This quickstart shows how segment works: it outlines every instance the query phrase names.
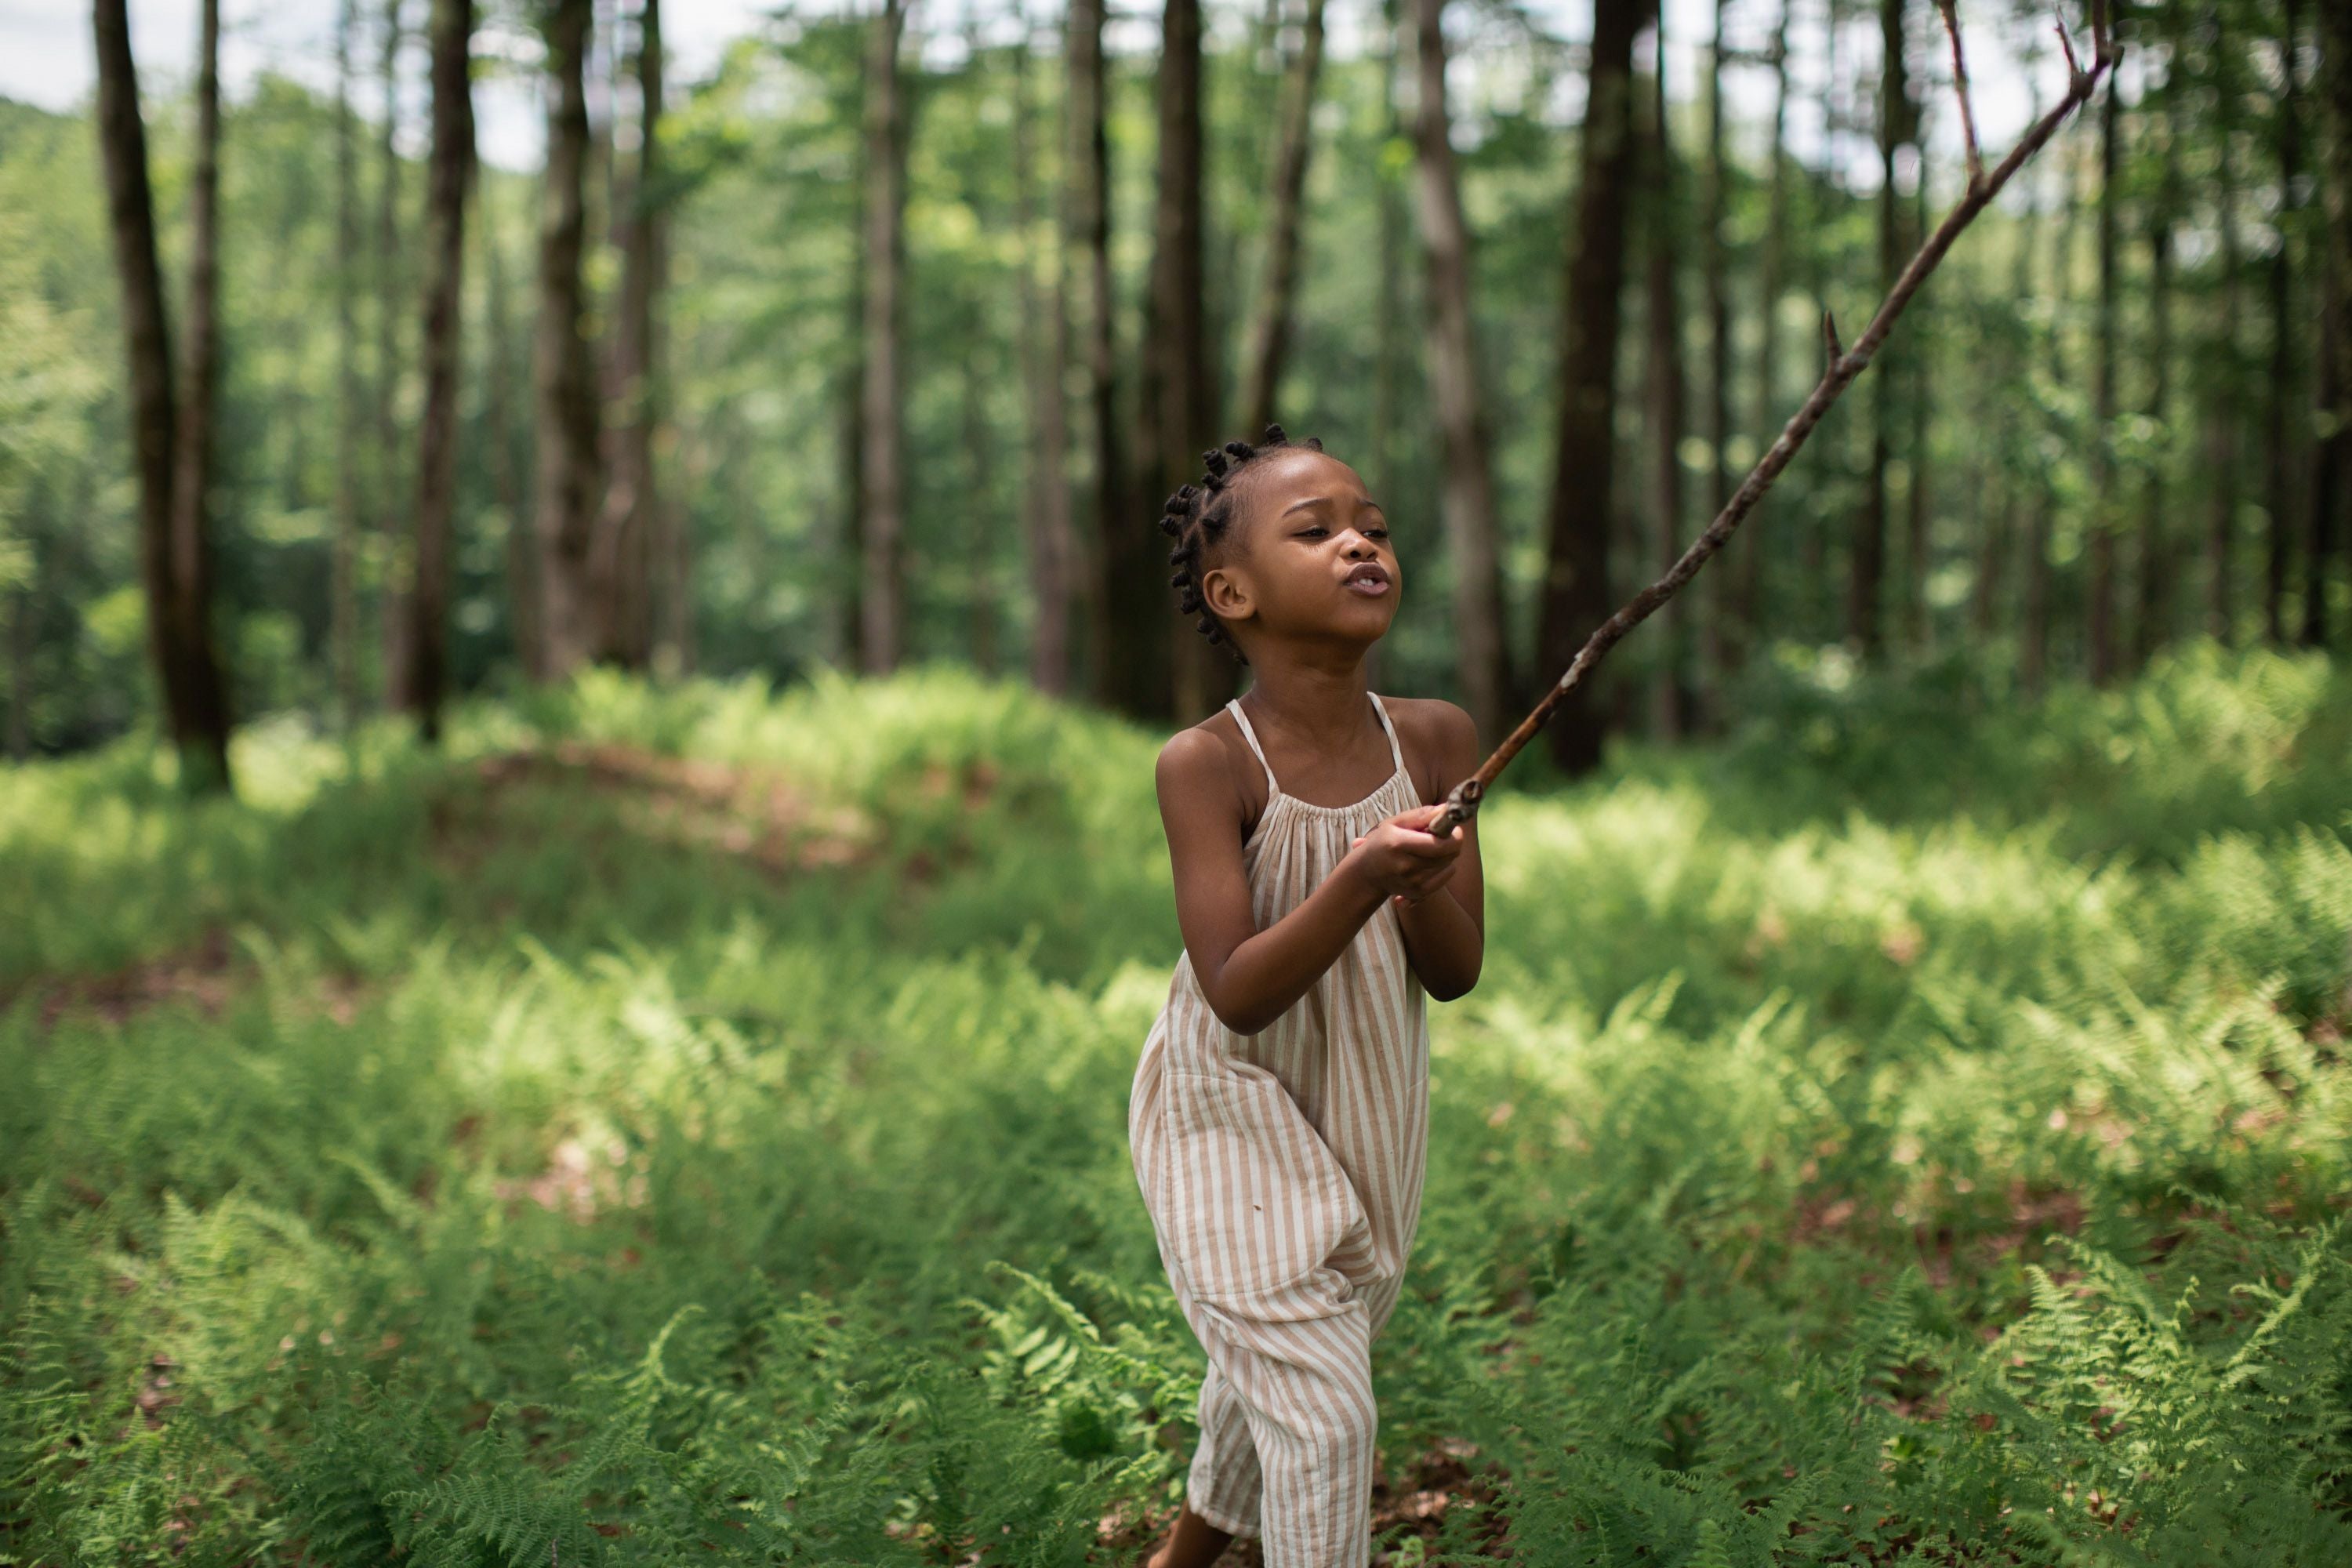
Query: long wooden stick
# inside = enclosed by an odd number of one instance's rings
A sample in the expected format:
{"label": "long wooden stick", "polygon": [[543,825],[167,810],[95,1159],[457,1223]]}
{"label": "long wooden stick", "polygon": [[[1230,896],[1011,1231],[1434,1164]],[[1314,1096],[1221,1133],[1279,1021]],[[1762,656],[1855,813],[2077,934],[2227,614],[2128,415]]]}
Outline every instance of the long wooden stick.
{"label": "long wooden stick", "polygon": [[[1486,790],[1609,649],[1684,586],[1730,536],[1783,470],[1837,398],[1865,370],[1898,317],[1959,236],[2020,168],[2045,144],[2068,115],[2087,101],[2116,58],[2105,0],[2092,0],[2088,18],[2095,52],[2087,68],[2077,60],[2062,16],[2056,25],[2071,73],[2068,89],[2053,109],[2032,125],[2007,156],[1988,174],[1973,155],[1965,195],[1913,256],[1852,350],[1842,348],[1834,322],[1825,311],[1822,323],[1829,361],[1821,380],[1717,517],[1666,573],[1609,617],[1590,637],[1555,686],[1470,777],[1454,786],[1427,828],[1440,837],[1474,816]],[[1956,82],[1971,154],[1975,153],[1973,121],[1953,6],[1938,5],[1953,40]]]}

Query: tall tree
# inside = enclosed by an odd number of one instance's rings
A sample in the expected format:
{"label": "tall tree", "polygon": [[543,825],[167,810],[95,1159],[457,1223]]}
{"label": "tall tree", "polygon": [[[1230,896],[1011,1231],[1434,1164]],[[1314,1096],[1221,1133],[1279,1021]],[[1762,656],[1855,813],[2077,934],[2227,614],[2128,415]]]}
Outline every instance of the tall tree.
{"label": "tall tree", "polygon": [[[1706,83],[1707,148],[1703,199],[1703,284],[1708,324],[1708,378],[1706,437],[1709,451],[1708,515],[1711,521],[1730,500],[1732,480],[1727,447],[1731,433],[1730,380],[1732,360],[1725,226],[1727,221],[1727,172],[1726,163],[1723,89],[1725,0],[1715,0]],[[1709,594],[1706,608],[1699,616],[1706,681],[1712,687],[1730,672],[1738,638],[1739,588],[1737,571],[1727,571]],[[1743,554],[1754,553],[1752,542]]]}
{"label": "tall tree", "polygon": [[860,669],[885,674],[898,666],[906,642],[903,562],[903,432],[901,402],[903,218],[906,145],[899,55],[904,16],[903,0],[880,0],[868,39],[864,117],[864,287],[861,474],[864,502],[859,517],[861,574]]}
{"label": "tall tree", "polygon": [[382,47],[379,61],[383,121],[379,129],[374,292],[377,531],[388,563],[379,607],[386,707],[403,709],[407,700],[401,687],[409,667],[404,646],[409,625],[404,605],[409,541],[404,499],[408,476],[400,459],[401,322],[409,274],[404,263],[410,243],[400,229],[402,161],[395,143],[400,122],[399,59],[404,36],[404,0],[383,0]]}
{"label": "tall tree", "polygon": [[[1064,381],[1068,354],[1067,252],[1061,243],[1039,244],[1036,163],[1029,25],[1024,6],[1020,35],[1013,49],[1016,217],[1020,238],[1020,307],[1024,379],[1028,402],[1026,494],[1027,543],[1035,608],[1031,650],[1031,679],[1040,690],[1059,696],[1070,691],[1073,559],[1069,488],[1066,477],[1067,438]],[[1067,196],[1053,223],[1057,230],[1067,225]],[[1041,289],[1038,275],[1041,256],[1048,264],[1050,281]]]}
{"label": "tall tree", "polygon": [[2094,426],[2090,447],[2093,479],[2086,554],[2088,600],[2084,631],[2087,676],[2095,685],[2105,685],[2117,674],[2116,536],[2118,518],[2114,451],[2117,369],[2116,311],[2118,280],[2118,92],[2112,76],[2104,87],[2100,142],[2100,185],[2097,214],[2097,289],[2095,322]]}
{"label": "tall tree", "polygon": [[2338,545],[2345,551],[2347,577],[2352,573],[2352,19],[2342,4],[2319,6],[2318,93],[2325,135],[2319,172],[2324,210],[2323,262],[2318,269],[2323,291],[2322,363],[2317,380],[2317,424],[2323,431],[2314,480],[2306,561],[2303,641],[2311,646],[2326,646],[2331,640],[2328,598]]}
{"label": "tall tree", "polygon": [[1487,424],[1479,390],[1469,235],[1462,206],[1445,97],[1446,63],[1443,28],[1444,0],[1413,0],[1417,75],[1415,140],[1420,232],[1425,265],[1429,374],[1444,450],[1443,515],[1454,577],[1454,635],[1460,687],[1478,733],[1491,742],[1500,737],[1517,703],[1509,663]]}
{"label": "tall tree", "polygon": [[[1614,504],[1614,430],[1626,227],[1633,161],[1632,59],[1635,37],[1654,13],[1651,0],[1596,0],[1585,120],[1579,141],[1580,179],[1570,226],[1557,458],[1548,515],[1548,567],[1542,595],[1537,664],[1543,671],[1565,670],[1586,637],[1610,612],[1609,538]],[[1554,759],[1571,773],[1590,771],[1601,759],[1604,715],[1588,681],[1564,700],[1546,731]]]}
{"label": "tall tree", "polygon": [[[227,751],[231,722],[224,674],[215,657],[210,626],[207,518],[205,507],[176,504],[182,437],[157,251],[144,130],[124,0],[94,0],[93,20],[97,78],[96,119],[127,342],[131,442],[139,485],[142,578],[146,595],[148,644],[179,759],[183,786],[200,792],[231,788]],[[206,0],[199,59],[198,189],[194,191],[205,299],[196,306],[198,268],[191,256],[192,317],[201,308],[210,332],[211,241],[217,142],[217,0]],[[210,374],[210,361],[192,353],[190,360]]]}
{"label": "tall tree", "polygon": [[1370,434],[1370,479],[1375,494],[1395,503],[1394,440],[1398,416],[1403,279],[1400,259],[1405,219],[1403,192],[1387,154],[1388,147],[1402,142],[1405,134],[1396,91],[1404,27],[1399,0],[1382,0],[1382,47],[1380,62],[1384,127],[1381,155],[1374,161],[1377,246],[1371,428]]}
{"label": "tall tree", "polygon": [[[1887,520],[1886,478],[1891,454],[1889,433],[1895,419],[1899,373],[1910,352],[1882,350],[1873,370],[1872,433],[1867,481],[1853,539],[1846,629],[1865,658],[1876,658],[1883,647]],[[1913,114],[1906,60],[1905,0],[1880,0],[1882,65],[1877,121],[1881,176],[1878,202],[1879,285],[1882,294],[1891,291],[1905,258],[1896,173],[1899,151],[1913,141]]]}
{"label": "tall tree", "polygon": [[659,0],[639,0],[636,64],[638,110],[636,154],[625,176],[614,172],[614,217],[624,263],[611,363],[611,414],[604,432],[608,479],[591,557],[600,657],[625,667],[645,668],[652,655],[656,532],[659,506],[653,457],[656,427],[660,413],[654,348],[661,222],[657,153],[663,102],[663,65]]}
{"label": "tall tree", "polygon": [[486,435],[491,486],[506,521],[504,564],[511,634],[517,660],[526,679],[536,683],[545,678],[539,585],[540,566],[530,518],[524,500],[512,413],[517,382],[512,356],[513,312],[505,249],[494,204],[484,197],[478,201],[477,226],[483,254],[485,282]]}
{"label": "tall tree", "polygon": [[2203,378],[2206,387],[2204,466],[2210,485],[2206,535],[2207,577],[2206,626],[2210,636],[2226,642],[2233,638],[2235,624],[2234,548],[2238,499],[2238,440],[2242,389],[2241,276],[2242,268],[2234,163],[2237,99],[2231,40],[2220,4],[2212,3],[2202,20],[2213,90],[2211,130],[2218,164],[2213,186],[2218,247],[2220,304],[2214,319],[2212,353]]}
{"label": "tall tree", "polygon": [[472,0],[433,0],[428,25],[432,133],[426,210],[426,278],[420,342],[425,379],[408,650],[412,667],[406,687],[425,742],[437,743],[446,682],[447,598],[457,470],[460,298],[463,277],[464,205],[474,164],[475,137],[470,83]]}
{"label": "tall tree", "polygon": [[583,175],[589,134],[584,91],[584,63],[591,17],[591,0],[551,0],[544,24],[551,83],[538,261],[540,299],[533,362],[536,441],[533,527],[541,550],[539,579],[544,669],[549,678],[563,679],[593,655],[593,596],[589,566],[597,489],[599,408],[591,346],[581,330],[584,308],[582,256],[584,239]]}
{"label": "tall tree", "polygon": [[1090,690],[1097,701],[1111,703],[1123,692],[1127,671],[1113,615],[1136,609],[1142,590],[1132,584],[1113,582],[1117,573],[1157,584],[1156,545],[1143,550],[1126,511],[1129,490],[1120,427],[1116,414],[1115,298],[1109,256],[1109,170],[1107,132],[1107,75],[1103,46],[1104,0],[1071,0],[1067,16],[1067,77],[1065,114],[1069,229],[1066,240],[1068,250],[1083,258],[1087,308],[1082,353],[1092,452],[1094,509],[1089,548],[1083,552],[1079,577]]}
{"label": "tall tree", "polygon": [[[1780,306],[1787,286],[1787,240],[1790,161],[1786,147],[1789,26],[1793,0],[1781,0],[1768,56],[1774,80],[1766,221],[1759,269],[1759,342],[1755,370],[1755,409],[1749,425],[1760,439],[1773,433],[1783,418],[1777,389],[1780,368]],[[1767,539],[1751,539],[1740,546],[1732,568],[1732,604],[1727,615],[1734,636],[1734,662],[1743,663],[1764,638],[1758,608]]]}
{"label": "tall tree", "polygon": [[[1652,472],[1649,516],[1651,557],[1660,575],[1671,568],[1682,550],[1684,497],[1679,450],[1685,429],[1685,390],[1676,261],[1676,170],[1667,109],[1665,28],[1662,18],[1652,34],[1655,41],[1651,114],[1647,118],[1646,164],[1643,206],[1645,273],[1644,329],[1644,411]],[[1690,724],[1685,618],[1681,605],[1670,599],[1656,611],[1658,660],[1651,694],[1651,733],[1658,739],[1681,737]]]}
{"label": "tall tree", "polygon": [[1312,120],[1324,47],[1324,0],[1306,0],[1300,46],[1287,68],[1283,110],[1271,179],[1271,220],[1264,273],[1255,311],[1250,322],[1242,400],[1244,428],[1252,438],[1276,417],[1275,400],[1288,349],[1298,266],[1304,188],[1312,144]]}
{"label": "tall tree", "polygon": [[1217,389],[1221,383],[1205,315],[1199,0],[1164,0],[1161,57],[1157,78],[1159,146],[1153,251],[1146,302],[1136,445],[1141,481],[1124,517],[1115,520],[1112,591],[1124,646],[1117,657],[1120,678],[1113,686],[1119,707],[1139,716],[1192,721],[1222,703],[1236,684],[1231,657],[1168,615],[1156,518],[1162,497],[1196,475],[1202,451],[1217,444]]}
{"label": "tall tree", "polygon": [[2138,570],[2132,643],[2133,667],[2144,666],[2170,633],[2173,561],[2167,519],[2169,416],[2173,344],[2172,230],[2180,204],[2179,161],[2186,152],[2180,132],[2181,40],[2174,36],[2163,83],[2156,91],[2161,109],[2161,167],[2154,197],[2145,215],[2148,252],[2149,373],[2147,415],[2149,428],[2159,433],[2158,447],[2148,454],[2142,479],[2137,548]]}
{"label": "tall tree", "polygon": [[[2294,237],[2300,224],[2301,180],[2301,132],[2296,48],[2283,50],[2280,85],[2273,104],[2273,132],[2281,196],[2275,228],[2279,237],[2269,271],[2272,346],[2265,430],[2267,534],[2263,601],[2265,633],[2273,644],[2285,641],[2284,598],[2295,542],[2295,502],[2293,472],[2296,458],[2295,342],[2309,325],[2295,315]],[[2298,0],[2284,0],[2282,37],[2292,40],[2300,37]]]}
{"label": "tall tree", "polygon": [[362,395],[358,369],[357,280],[354,274],[359,254],[356,152],[351,93],[352,37],[356,24],[356,0],[342,0],[336,36],[335,162],[336,165],[336,257],[335,278],[338,392],[334,521],[330,594],[330,643],[338,724],[347,734],[357,721],[359,708],[357,569],[359,521],[358,430]]}

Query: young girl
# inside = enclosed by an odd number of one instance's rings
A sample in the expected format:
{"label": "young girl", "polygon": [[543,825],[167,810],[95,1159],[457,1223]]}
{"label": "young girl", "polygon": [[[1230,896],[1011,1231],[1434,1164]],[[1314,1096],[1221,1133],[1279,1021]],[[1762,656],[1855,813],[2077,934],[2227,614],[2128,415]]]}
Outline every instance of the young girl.
{"label": "young girl", "polygon": [[1182,610],[1255,671],[1250,692],[1166,743],[1155,770],[1185,952],[1138,1066],[1129,1117],[1135,1170],[1175,1296],[1208,1356],[1185,1510],[1148,1568],[1208,1568],[1234,1535],[1261,1536],[1266,1568],[1362,1568],[1370,1554],[1375,1412],[1368,1352],[1396,1304],[1421,1204],[1427,1117],[1425,994],[1450,1000],[1473,987],[1483,962],[1483,896],[1475,833],[1463,824],[1440,839],[1424,830],[1447,789],[1478,766],[1477,735],[1466,712],[1442,700],[1384,700],[1366,689],[1363,657],[1392,623],[1402,583],[1384,518],[1352,468],[1271,426],[1257,447],[1235,440],[1205,456],[1208,474],[1169,498],[1165,519]]}

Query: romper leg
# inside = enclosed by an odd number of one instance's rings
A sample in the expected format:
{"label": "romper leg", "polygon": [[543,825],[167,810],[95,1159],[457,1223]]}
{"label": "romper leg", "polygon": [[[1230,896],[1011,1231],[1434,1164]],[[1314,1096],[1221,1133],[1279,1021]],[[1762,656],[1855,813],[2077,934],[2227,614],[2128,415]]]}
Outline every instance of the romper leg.
{"label": "romper leg", "polygon": [[1203,1520],[1240,1538],[1258,1537],[1262,1477],[1258,1455],[1248,1426],[1244,1403],[1216,1361],[1208,1362],[1200,1401],[1200,1438],[1188,1474],[1186,1506]]}
{"label": "romper leg", "polygon": [[1378,1421],[1370,1380],[1369,1319],[1363,1302],[1351,1296],[1338,1307],[1309,1280],[1290,1291],[1218,1303],[1195,1303],[1194,1325],[1213,1363],[1222,1367],[1242,1406],[1262,1473],[1258,1516],[1265,1568],[1365,1568],[1370,1547],[1370,1501]]}

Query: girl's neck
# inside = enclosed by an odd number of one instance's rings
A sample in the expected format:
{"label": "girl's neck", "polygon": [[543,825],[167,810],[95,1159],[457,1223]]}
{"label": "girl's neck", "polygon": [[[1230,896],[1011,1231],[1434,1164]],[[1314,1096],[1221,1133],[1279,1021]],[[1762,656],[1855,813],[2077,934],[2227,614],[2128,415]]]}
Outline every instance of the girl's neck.
{"label": "girl's neck", "polygon": [[1242,700],[1256,724],[1260,715],[1271,717],[1278,731],[1324,753],[1343,752],[1354,743],[1365,725],[1379,722],[1370,712],[1362,659],[1359,657],[1346,664],[1319,665],[1288,662],[1276,666],[1256,667],[1250,689]]}

